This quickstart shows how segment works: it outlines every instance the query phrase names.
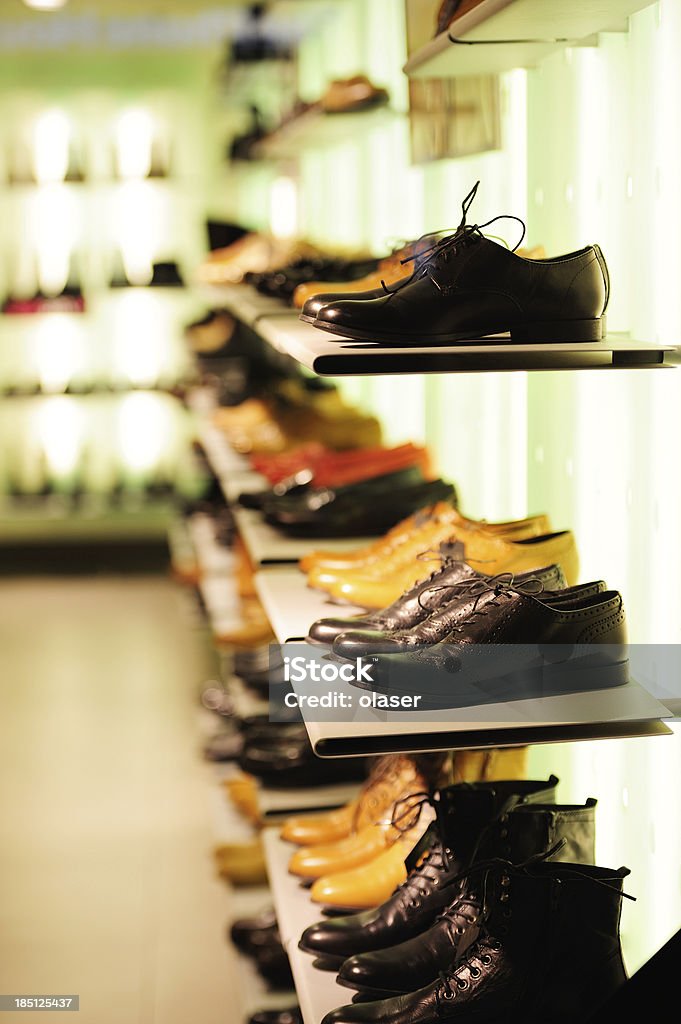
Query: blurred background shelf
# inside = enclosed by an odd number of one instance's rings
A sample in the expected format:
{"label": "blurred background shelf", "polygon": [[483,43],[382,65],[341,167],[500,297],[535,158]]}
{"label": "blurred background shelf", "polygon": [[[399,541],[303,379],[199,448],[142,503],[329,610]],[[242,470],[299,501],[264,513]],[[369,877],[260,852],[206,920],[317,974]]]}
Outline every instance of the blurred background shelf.
{"label": "blurred background shelf", "polygon": [[368,538],[327,539],[323,538],[308,539],[288,537],[265,522],[261,514],[255,510],[236,508],[233,513],[238,530],[245,543],[252,561],[256,567],[278,564],[296,563],[304,556],[323,547],[343,552],[368,543]]}
{"label": "blurred background shelf", "polygon": [[603,32],[626,31],[628,17],[653,4],[654,0],[576,0],[567,4],[560,0],[483,0],[478,6],[454,19],[447,31],[441,33],[414,52],[404,66],[405,73],[412,77],[430,77],[496,73],[520,67],[532,67],[545,57],[567,46],[580,45],[580,41],[589,40]]}
{"label": "blurred background shelf", "polygon": [[388,107],[384,106],[365,111],[329,114],[318,108],[310,109],[282,126],[254,147],[255,157],[272,160],[298,158],[304,150],[343,144],[350,137],[356,138],[362,134],[390,127],[400,120],[404,120],[406,116]]}

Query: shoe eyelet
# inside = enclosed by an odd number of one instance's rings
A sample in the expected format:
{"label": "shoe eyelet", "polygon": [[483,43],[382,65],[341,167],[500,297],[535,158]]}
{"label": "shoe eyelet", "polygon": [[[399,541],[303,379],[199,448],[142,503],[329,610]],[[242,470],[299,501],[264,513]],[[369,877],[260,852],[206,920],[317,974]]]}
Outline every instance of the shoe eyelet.
{"label": "shoe eyelet", "polygon": [[492,962],[492,957],[488,954],[483,954],[480,958],[482,965],[489,966]]}
{"label": "shoe eyelet", "polygon": [[471,978],[477,979],[482,973],[480,969],[476,967],[472,966],[469,971]]}
{"label": "shoe eyelet", "polygon": [[455,996],[455,992],[454,991],[445,989],[443,992],[443,998],[448,1001],[452,1000]]}
{"label": "shoe eyelet", "polygon": [[469,986],[469,982],[462,978],[457,978],[456,984],[459,990],[466,990]]}
{"label": "shoe eyelet", "polygon": [[[510,886],[510,879],[508,875],[503,875],[501,878],[501,885],[502,887],[506,887]],[[505,833],[502,832],[502,835],[507,834],[507,832]]]}
{"label": "shoe eyelet", "polygon": [[505,828],[500,831],[500,834],[501,838],[506,838],[508,835],[508,829]]}
{"label": "shoe eyelet", "polygon": [[456,929],[456,933],[461,935],[464,934],[464,928],[461,926],[457,926]]}
{"label": "shoe eyelet", "polygon": [[509,919],[512,915],[512,910],[509,908],[505,908],[502,912],[504,918]]}
{"label": "shoe eyelet", "polygon": [[502,892],[500,895],[500,902],[506,902],[508,901],[510,897],[508,892]]}

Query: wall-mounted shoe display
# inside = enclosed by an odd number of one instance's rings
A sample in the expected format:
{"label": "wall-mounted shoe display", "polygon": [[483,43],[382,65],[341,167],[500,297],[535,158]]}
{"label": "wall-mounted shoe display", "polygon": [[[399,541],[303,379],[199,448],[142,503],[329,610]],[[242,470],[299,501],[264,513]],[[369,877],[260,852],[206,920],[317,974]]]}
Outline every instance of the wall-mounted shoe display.
{"label": "wall-mounted shoe display", "polygon": [[467,224],[467,215],[479,187],[477,182],[462,204],[463,216],[455,233],[433,243],[427,255],[421,254],[414,275],[378,297],[337,299],[317,309],[314,327],[344,337],[390,345],[436,345],[509,334],[513,343],[599,341],[605,334],[605,316],[610,288],[608,269],[599,246],[593,245],[552,259],[532,260],[515,254],[522,237],[512,251],[485,237],[482,230],[507,217],[522,224],[523,237],[526,225],[513,215],[502,214],[481,225]]}

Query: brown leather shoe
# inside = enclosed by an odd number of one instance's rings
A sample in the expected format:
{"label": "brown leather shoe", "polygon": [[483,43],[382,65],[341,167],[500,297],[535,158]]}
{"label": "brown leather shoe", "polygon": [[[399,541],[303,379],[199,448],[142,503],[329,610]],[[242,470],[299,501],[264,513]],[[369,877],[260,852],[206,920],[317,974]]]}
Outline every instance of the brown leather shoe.
{"label": "brown leather shoe", "polygon": [[325,113],[345,113],[356,112],[387,104],[389,100],[389,95],[386,89],[374,85],[365,75],[360,74],[346,79],[333,81],[328,87],[321,100],[321,107]]}
{"label": "brown leather shoe", "polygon": [[449,503],[441,502],[429,508],[424,509],[393,527],[385,536],[365,547],[354,551],[339,553],[321,550],[310,554],[301,560],[299,565],[302,570],[309,573],[315,570],[333,573],[348,570],[364,568],[383,559],[397,548],[411,544],[421,535],[426,542],[415,548],[416,553],[427,549],[430,529],[435,521],[447,522],[456,527],[485,530],[492,535],[504,536],[510,539],[537,536],[550,532],[551,528],[548,516],[542,514],[528,517],[522,520],[492,523],[474,520],[464,516]]}
{"label": "brown leather shoe", "polygon": [[418,561],[433,563],[440,561],[439,545],[445,542],[463,542],[469,534],[483,534],[491,538],[498,537],[511,541],[540,536],[549,526],[547,516],[537,516],[522,520],[491,524],[467,519],[451,506],[445,504],[441,513],[430,517],[421,527],[397,545],[385,548],[364,560],[353,562],[345,568],[328,568],[328,563],[318,563],[309,571],[308,586],[328,591],[337,596],[336,588],[338,583],[345,582],[355,574],[384,578],[401,570],[411,568],[419,574],[413,582],[428,575]]}
{"label": "brown leather shoe", "polygon": [[[555,564],[561,567],[570,586],[578,581],[578,557],[573,534],[569,531],[538,536],[532,535],[524,539],[516,536],[511,539],[480,530],[470,530],[458,527],[453,529],[441,540],[462,543],[462,559],[478,571],[490,575],[502,572],[520,573]],[[378,561],[362,568],[333,574],[314,570],[309,575],[310,585],[329,593],[336,601],[370,609],[387,607],[408,589],[430,574],[434,562],[413,557],[411,547],[406,558],[401,558],[399,550],[383,562]]]}
{"label": "brown leather shoe", "polygon": [[362,910],[378,906],[387,900],[394,891],[407,877],[405,861],[421,837],[426,826],[424,825],[397,836],[392,843],[369,861],[358,867],[323,876],[315,881],[310,890],[311,899],[317,903],[351,912]]}
{"label": "brown leather shoe", "polygon": [[331,843],[344,838],[372,824],[388,811],[407,787],[414,786],[421,777],[414,765],[413,760],[403,755],[388,755],[377,759],[357,798],[341,809],[324,814],[294,816],[286,821],[281,832],[282,838],[298,845],[308,846]]}

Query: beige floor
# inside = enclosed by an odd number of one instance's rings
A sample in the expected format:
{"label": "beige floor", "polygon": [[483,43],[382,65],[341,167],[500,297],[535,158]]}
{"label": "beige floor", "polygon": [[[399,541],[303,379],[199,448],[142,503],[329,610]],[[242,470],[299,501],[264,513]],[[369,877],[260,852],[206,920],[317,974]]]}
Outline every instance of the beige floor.
{"label": "beige floor", "polygon": [[[82,1010],[71,1018],[82,1024],[235,1024],[233,967],[223,937],[229,894],[212,876],[210,810],[205,768],[197,755],[196,692],[207,671],[201,640],[186,623],[181,595],[171,583],[156,577],[108,577],[96,579],[20,579],[0,583],[0,993],[80,993]],[[45,1013],[0,1013],[1,1024],[47,1019]]]}

